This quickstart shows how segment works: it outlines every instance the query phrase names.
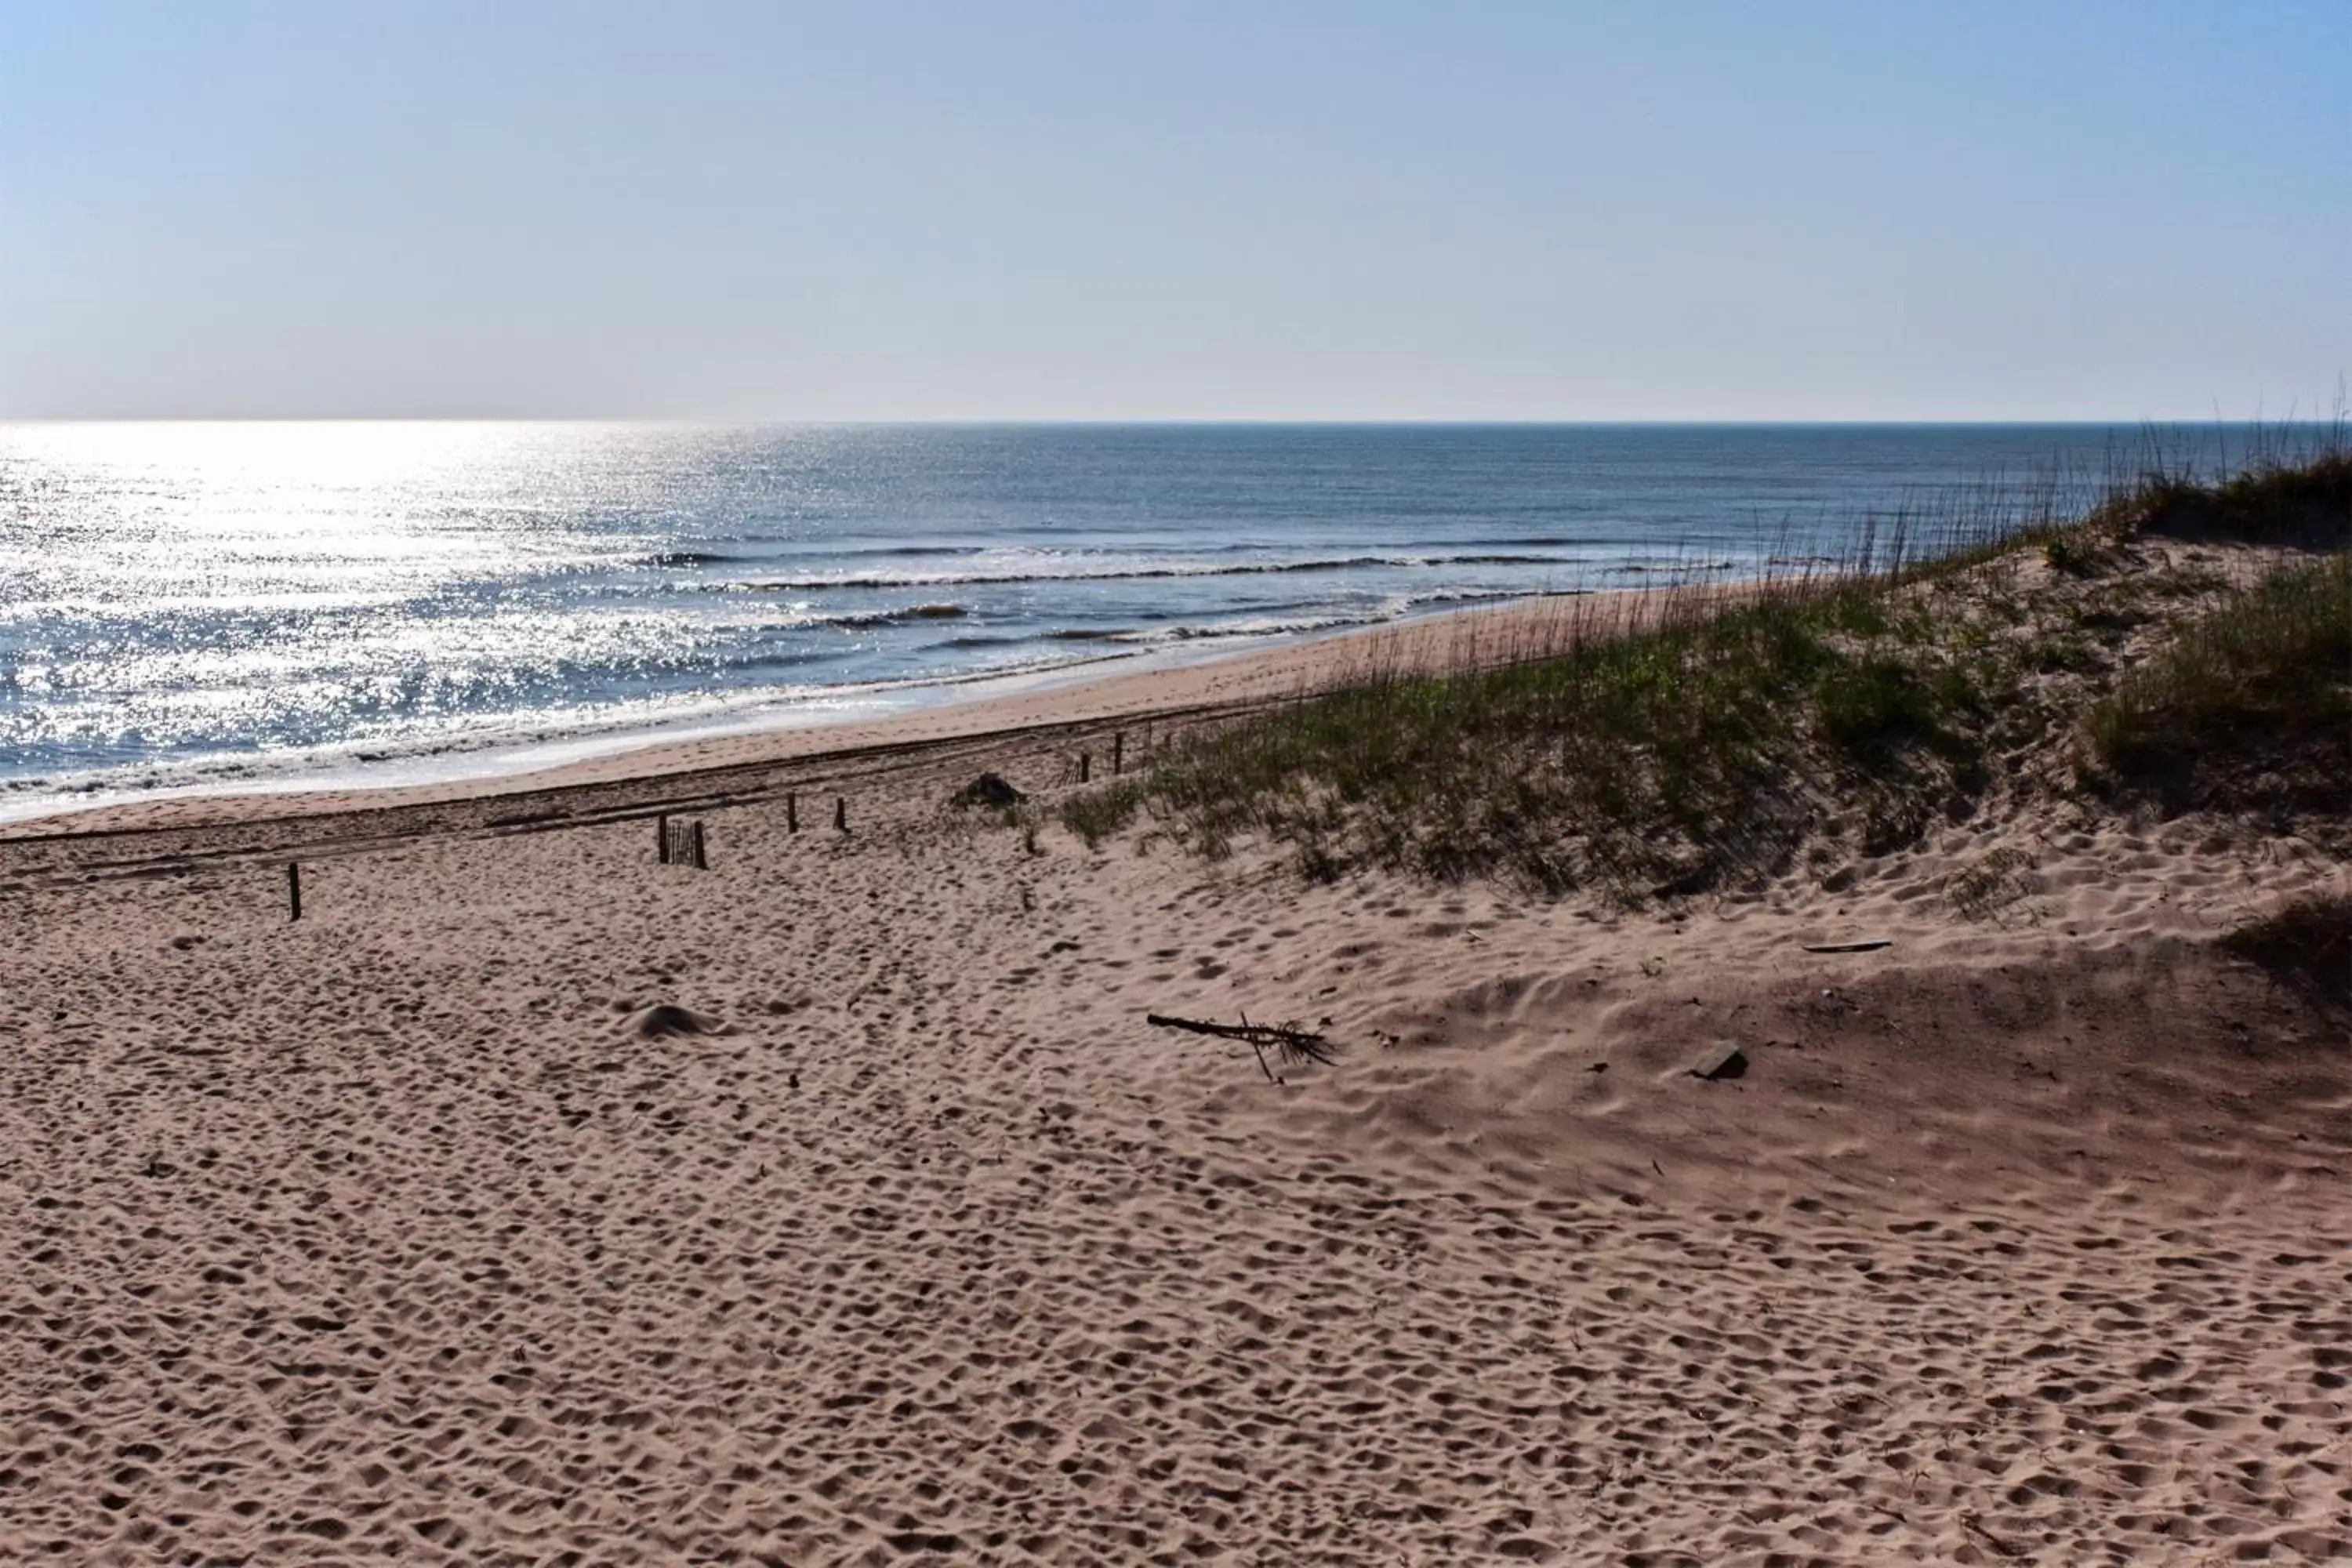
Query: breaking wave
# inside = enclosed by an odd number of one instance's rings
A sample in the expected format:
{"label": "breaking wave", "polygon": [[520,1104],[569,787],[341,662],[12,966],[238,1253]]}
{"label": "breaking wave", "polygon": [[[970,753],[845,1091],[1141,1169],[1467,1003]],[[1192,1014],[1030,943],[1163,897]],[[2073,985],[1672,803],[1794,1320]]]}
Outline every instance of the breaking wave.
{"label": "breaking wave", "polygon": [[1042,583],[1136,581],[1161,579],[1295,574],[1370,569],[1435,569],[1475,565],[1574,567],[1584,563],[1567,557],[1517,553],[1409,555],[1368,554],[1285,562],[1232,563],[1200,562],[1152,566],[1123,566],[1096,569],[920,574],[845,573],[833,574],[746,579],[712,585],[732,591],[821,592],[864,589],[899,589],[971,585],[1004,585]]}

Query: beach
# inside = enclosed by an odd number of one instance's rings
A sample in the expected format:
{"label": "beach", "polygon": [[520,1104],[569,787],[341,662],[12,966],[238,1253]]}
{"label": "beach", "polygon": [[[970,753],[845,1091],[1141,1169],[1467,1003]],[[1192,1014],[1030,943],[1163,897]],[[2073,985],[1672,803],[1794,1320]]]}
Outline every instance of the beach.
{"label": "beach", "polygon": [[[1315,883],[1270,844],[1205,860],[1145,828],[1090,847],[1049,820],[1031,837],[947,801],[984,772],[1049,803],[1191,725],[1367,668],[1510,644],[1544,606],[1337,640],[854,728],[746,736],[594,760],[566,773],[384,794],[165,800],[0,829],[0,1555],[12,1561],[1755,1563],[2318,1561],[2352,1554],[2351,1095],[2336,1019],[2212,944],[2216,932],[2343,879],[2311,846],[2173,821],[1949,823],[1845,876],[1631,909],[1365,869]],[[1328,1067],[1146,1024],[1147,1014],[1297,1026],[1332,1043]],[[1969,912],[1950,894],[1957,870],[2016,847],[2014,894]],[[700,821],[708,868],[656,863],[661,816]]]}
{"label": "beach", "polygon": [[2200,1568],[2352,1564],[2352,207],[2343,169],[2352,5],[2086,7],[1519,5],[0,5],[0,1568]]}

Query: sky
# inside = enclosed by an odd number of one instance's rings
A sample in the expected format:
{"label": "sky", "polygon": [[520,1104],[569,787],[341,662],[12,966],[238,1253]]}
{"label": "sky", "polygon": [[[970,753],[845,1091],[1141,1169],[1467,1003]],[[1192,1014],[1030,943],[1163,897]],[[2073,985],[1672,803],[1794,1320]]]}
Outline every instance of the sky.
{"label": "sky", "polygon": [[2352,3],[2104,4],[1380,4],[698,3],[0,0],[0,417],[619,417],[754,419],[2203,419],[2330,411],[2352,363]]}

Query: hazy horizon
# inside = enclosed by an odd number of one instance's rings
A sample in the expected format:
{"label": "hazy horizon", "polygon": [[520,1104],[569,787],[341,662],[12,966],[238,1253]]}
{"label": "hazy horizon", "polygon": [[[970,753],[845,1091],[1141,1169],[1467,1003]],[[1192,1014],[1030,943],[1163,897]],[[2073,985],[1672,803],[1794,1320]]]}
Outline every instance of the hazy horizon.
{"label": "hazy horizon", "polygon": [[88,425],[565,425],[718,429],[1020,429],[1069,427],[1168,428],[1172,427],[1562,429],[1860,429],[1864,428],[2104,429],[2118,432],[2260,432],[2323,431],[2345,425],[2352,413],[2307,414],[2291,411],[2279,416],[2182,418],[2082,417],[2054,418],[1554,418],[1268,416],[1234,416],[835,418],[566,415],[477,416],[352,415],[0,416],[0,427]]}
{"label": "hazy horizon", "polygon": [[2219,14],[2190,5],[1923,10],[1489,6],[1465,17],[1397,6],[867,8],[419,4],[362,11],[232,0],[205,8],[0,0],[0,419],[565,419],[745,424],[2193,424],[2327,416],[2352,365],[2352,7],[2285,3]]}

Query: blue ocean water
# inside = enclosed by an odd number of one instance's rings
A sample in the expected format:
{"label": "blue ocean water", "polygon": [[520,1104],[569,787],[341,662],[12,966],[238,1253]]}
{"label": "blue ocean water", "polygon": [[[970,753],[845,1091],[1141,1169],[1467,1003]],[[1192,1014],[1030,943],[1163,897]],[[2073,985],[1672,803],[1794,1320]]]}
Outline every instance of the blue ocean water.
{"label": "blue ocean water", "polygon": [[868,714],[978,689],[970,679],[1121,658],[1181,658],[1515,596],[1624,585],[1660,571],[1741,575],[1777,556],[1840,555],[1872,520],[1969,499],[2022,508],[2078,496],[2160,446],[2169,460],[2228,461],[2231,430],[2127,426],[1092,426],[734,428],[561,424],[249,424],[0,426],[0,815],[145,790],[302,779],[320,769],[463,772],[554,738]]}

